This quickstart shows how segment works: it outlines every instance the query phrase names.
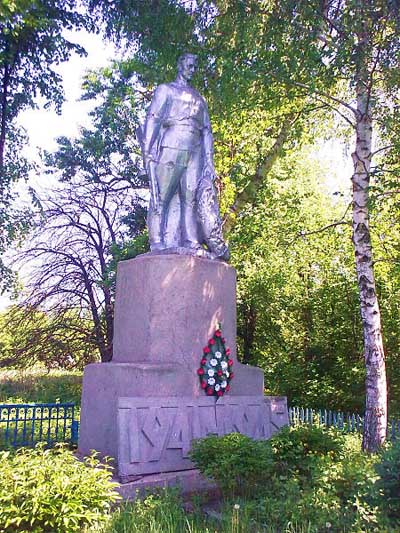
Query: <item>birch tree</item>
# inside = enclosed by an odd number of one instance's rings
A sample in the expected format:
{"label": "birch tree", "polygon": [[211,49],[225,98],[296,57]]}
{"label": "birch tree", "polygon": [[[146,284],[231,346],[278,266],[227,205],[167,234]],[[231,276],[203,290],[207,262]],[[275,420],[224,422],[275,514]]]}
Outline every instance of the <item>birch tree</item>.
{"label": "birch tree", "polygon": [[371,171],[373,119],[373,100],[377,97],[374,83],[376,76],[374,72],[378,65],[380,53],[384,52],[378,39],[385,30],[387,16],[379,17],[379,12],[373,8],[373,3],[358,1],[355,7],[356,22],[356,48],[357,58],[355,66],[354,79],[356,95],[356,106],[353,110],[355,125],[355,148],[352,155],[354,170],[352,177],[353,191],[353,239],[360,299],[360,304],[364,341],[364,353],[366,368],[366,401],[363,442],[363,448],[369,451],[375,451],[385,442],[387,426],[387,389],[385,359],[382,337],[381,319],[375,281],[368,209]]}
{"label": "birch tree", "polygon": [[[375,126],[377,150],[384,152],[384,147],[379,147],[380,139],[384,143],[381,119],[388,116],[387,106],[395,112],[398,104],[400,55],[400,45],[397,16],[398,11],[394,3],[381,0],[329,0],[322,3],[301,1],[278,3],[271,11],[271,23],[278,18],[286,24],[284,39],[289,46],[286,54],[281,56],[283,50],[271,53],[276,62],[268,61],[261,65],[260,58],[268,59],[268,54],[260,52],[256,66],[259,74],[268,75],[293,91],[299,91],[337,113],[353,132],[354,140],[352,186],[352,200],[353,240],[363,333],[366,374],[366,397],[363,448],[368,451],[376,451],[385,441],[387,422],[387,393],[385,363],[380,312],[374,275],[374,264],[369,221],[370,215],[369,210],[371,179],[374,175],[373,130]],[[287,56],[296,57],[298,48],[302,50],[303,58],[298,58],[299,63],[287,68]],[[273,34],[266,32],[263,50],[270,50],[273,45]],[[270,68],[269,72],[264,69],[267,64]]]}
{"label": "birch tree", "polygon": [[[363,449],[374,452],[385,442],[387,426],[387,389],[384,348],[383,347],[381,318],[374,273],[374,262],[369,223],[370,189],[375,170],[374,157],[383,147],[380,141],[385,143],[382,119],[387,117],[386,106],[392,106],[397,100],[400,87],[400,45],[397,7],[392,3],[373,0],[365,1],[357,1],[348,5],[337,2],[333,5],[326,4],[323,15],[330,37],[338,32],[340,37],[338,45],[345,41],[350,54],[349,76],[351,101],[340,100],[341,107],[349,110],[354,131],[353,172],[352,179],[353,203],[353,239],[364,343],[364,354],[366,370],[366,398],[363,443]],[[375,155],[373,145],[373,136],[374,126],[376,131]]]}

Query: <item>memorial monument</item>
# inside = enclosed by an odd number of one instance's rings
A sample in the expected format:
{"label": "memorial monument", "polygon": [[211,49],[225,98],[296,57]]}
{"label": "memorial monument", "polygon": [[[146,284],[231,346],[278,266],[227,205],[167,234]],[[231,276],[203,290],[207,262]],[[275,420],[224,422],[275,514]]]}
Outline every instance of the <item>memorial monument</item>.
{"label": "memorial monument", "polygon": [[[142,149],[144,165],[149,178],[151,194],[148,218],[149,237],[151,250],[157,252],[162,251],[213,258],[228,259],[228,249],[222,238],[221,223],[214,185],[215,175],[213,156],[213,139],[207,105],[203,97],[189,84],[197,67],[197,58],[192,54],[185,54],[178,59],[178,75],[174,82],[160,85],[155,92],[146,119],[143,130],[139,128],[138,135]],[[206,253],[203,244],[208,248]]]}
{"label": "memorial monument", "polygon": [[121,481],[126,481],[153,473],[179,471],[194,468],[188,457],[191,440],[212,433],[225,434],[236,430],[256,438],[269,438],[274,431],[288,422],[286,398],[263,396],[263,370],[238,363],[236,356],[236,272],[227,263],[229,252],[223,237],[214,181],[213,139],[206,101],[189,83],[197,67],[197,56],[185,54],[178,59],[178,74],[175,80],[156,89],[143,126],[138,133],[151,192],[148,219],[151,252],[119,263],[118,267],[115,309],[113,357],[112,362],[89,364],[84,371],[79,449],[85,455],[93,449],[116,460]]}

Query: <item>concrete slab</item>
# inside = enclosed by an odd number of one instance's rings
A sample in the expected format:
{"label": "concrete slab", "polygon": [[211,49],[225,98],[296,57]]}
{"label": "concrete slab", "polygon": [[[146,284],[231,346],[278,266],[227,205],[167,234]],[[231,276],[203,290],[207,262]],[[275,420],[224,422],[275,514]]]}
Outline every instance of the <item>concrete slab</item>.
{"label": "concrete slab", "polygon": [[158,474],[151,474],[142,476],[138,476],[135,480],[125,483],[119,483],[119,477],[112,480],[118,483],[117,491],[125,501],[132,501],[138,498],[142,498],[149,492],[162,488],[179,488],[181,494],[185,500],[189,499],[191,496],[200,494],[204,499],[216,499],[221,497],[220,491],[215,483],[205,477],[196,469]]}

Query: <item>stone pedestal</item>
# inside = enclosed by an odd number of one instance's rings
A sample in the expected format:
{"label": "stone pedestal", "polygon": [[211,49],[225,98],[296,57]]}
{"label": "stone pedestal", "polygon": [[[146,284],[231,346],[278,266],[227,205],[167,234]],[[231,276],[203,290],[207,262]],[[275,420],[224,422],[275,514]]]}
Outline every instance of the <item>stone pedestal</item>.
{"label": "stone pedestal", "polygon": [[231,349],[232,356],[236,360],[236,274],[233,268],[222,262],[188,256],[174,255],[149,255],[145,254],[135,259],[121,262],[118,267],[114,331],[114,349],[113,362],[118,363],[176,363],[183,366],[191,372],[197,367],[201,358],[203,346],[207,345],[208,339],[213,335],[218,323],[222,324],[223,335]]}
{"label": "stone pedestal", "polygon": [[[240,364],[236,358],[236,276],[233,268],[224,263],[207,259],[176,255],[145,255],[134,259],[120,262],[118,266],[114,329],[114,353],[112,362],[88,365],[84,370],[79,448],[80,453],[88,454],[92,448],[119,461],[122,445],[126,456],[127,424],[118,421],[118,411],[131,399],[146,403],[147,397],[149,408],[161,410],[169,398],[174,405],[179,405],[181,399],[197,402],[210,401],[215,403],[215,398],[206,398],[204,392],[200,387],[197,371],[204,348],[220,322],[227,346],[231,348],[235,377],[231,383],[231,390],[225,397],[255,397],[263,401],[263,373],[261,369]],[[166,461],[158,461],[159,472],[193,467],[178,445],[173,459],[170,452]],[[162,425],[158,415],[152,411],[154,425]],[[155,472],[154,467],[142,466],[143,473]],[[172,416],[168,431],[172,431],[175,423]],[[163,435],[166,447],[171,439]],[[135,473],[140,474],[140,465],[134,468]],[[285,416],[279,424],[288,423]]]}

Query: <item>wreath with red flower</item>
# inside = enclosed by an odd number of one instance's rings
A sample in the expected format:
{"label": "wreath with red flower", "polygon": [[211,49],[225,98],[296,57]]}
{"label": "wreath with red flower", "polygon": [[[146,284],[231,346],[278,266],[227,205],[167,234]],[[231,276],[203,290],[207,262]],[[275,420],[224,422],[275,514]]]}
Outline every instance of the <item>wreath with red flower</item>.
{"label": "wreath with red flower", "polygon": [[230,357],[230,349],[225,346],[225,340],[222,336],[221,328],[215,331],[213,336],[208,342],[207,346],[203,348],[203,355],[200,362],[200,366],[197,371],[200,379],[200,385],[207,395],[220,397],[230,390],[230,382],[234,376],[232,369],[233,361]]}

